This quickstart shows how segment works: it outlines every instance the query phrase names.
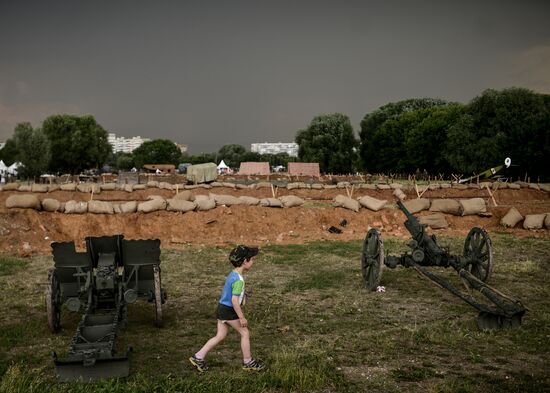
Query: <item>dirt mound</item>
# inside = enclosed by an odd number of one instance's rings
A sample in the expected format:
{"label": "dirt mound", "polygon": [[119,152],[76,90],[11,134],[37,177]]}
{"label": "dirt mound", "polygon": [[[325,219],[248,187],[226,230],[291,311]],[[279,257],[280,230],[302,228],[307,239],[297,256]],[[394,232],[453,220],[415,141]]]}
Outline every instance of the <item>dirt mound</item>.
{"label": "dirt mound", "polygon": [[[31,252],[49,253],[51,241],[75,241],[78,247],[84,250],[84,237],[97,236],[123,233],[127,239],[148,238],[160,238],[164,247],[185,243],[211,244],[236,243],[258,244],[275,243],[301,243],[314,240],[342,240],[363,239],[369,227],[380,228],[384,236],[409,237],[403,225],[404,215],[393,205],[376,212],[364,208],[357,212],[329,206],[333,197],[343,192],[338,189],[308,190],[304,189],[291,190],[279,189],[276,196],[295,195],[307,201],[303,206],[285,209],[254,206],[237,205],[229,207],[220,206],[210,211],[190,212],[185,213],[161,211],[146,214],[140,213],[105,215],[92,214],[72,215],[23,209],[6,209],[5,200],[17,191],[0,192],[0,248],[6,252],[24,254]],[[438,231],[436,233],[464,235],[474,226],[481,226],[490,231],[510,232],[520,236],[550,237],[549,230],[530,231],[520,228],[504,228],[498,223],[512,205],[523,215],[550,212],[550,199],[548,193],[532,189],[500,190],[494,195],[499,207],[495,207],[486,190],[474,190],[439,189],[425,191],[423,198],[471,198],[480,197],[486,200],[490,217],[445,215],[450,227]],[[104,191],[93,199],[108,201],[145,201],[149,195],[160,195],[168,199],[176,194],[170,190],[146,189],[129,193],[122,191]],[[90,201],[90,194],[60,190],[45,194],[39,198],[53,198],[63,202],[70,200]],[[272,197],[272,189],[245,190],[217,188],[216,192],[237,196],[244,195],[260,198]],[[374,190],[360,189],[354,191],[353,198],[367,195],[380,199],[394,200],[391,190]],[[340,234],[329,233],[327,228],[338,225],[345,219],[347,223]],[[409,199],[417,198],[415,190],[404,190]],[[209,194],[208,189],[195,189],[194,195]],[[419,216],[432,214],[425,210]]]}

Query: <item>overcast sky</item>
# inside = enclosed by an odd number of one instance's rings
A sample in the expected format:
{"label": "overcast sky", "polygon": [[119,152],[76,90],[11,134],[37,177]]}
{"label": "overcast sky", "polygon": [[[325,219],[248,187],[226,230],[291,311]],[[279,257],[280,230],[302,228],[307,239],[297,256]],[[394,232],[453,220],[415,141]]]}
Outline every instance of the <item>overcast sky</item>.
{"label": "overcast sky", "polygon": [[364,115],[387,103],[415,97],[435,97],[453,101],[467,102],[487,88],[524,87],[543,93],[550,93],[550,1],[367,1],[158,1],[0,1],[0,141],[10,138],[17,122],[29,121],[36,127],[50,114],[92,114],[104,128],[119,135],[169,139],[187,144],[192,153],[217,151],[223,144],[238,143],[248,148],[252,142],[288,142],[318,114],[340,112],[349,116],[356,131]]}

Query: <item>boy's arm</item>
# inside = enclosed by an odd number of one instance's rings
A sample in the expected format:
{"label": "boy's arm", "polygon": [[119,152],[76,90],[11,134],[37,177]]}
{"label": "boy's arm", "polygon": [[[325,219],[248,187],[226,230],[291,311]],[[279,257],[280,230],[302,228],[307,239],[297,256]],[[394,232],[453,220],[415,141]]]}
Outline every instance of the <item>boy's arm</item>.
{"label": "boy's arm", "polygon": [[245,317],[239,302],[239,296],[233,294],[232,299],[232,303],[233,307],[239,318],[240,323],[242,327],[247,327],[247,321]]}

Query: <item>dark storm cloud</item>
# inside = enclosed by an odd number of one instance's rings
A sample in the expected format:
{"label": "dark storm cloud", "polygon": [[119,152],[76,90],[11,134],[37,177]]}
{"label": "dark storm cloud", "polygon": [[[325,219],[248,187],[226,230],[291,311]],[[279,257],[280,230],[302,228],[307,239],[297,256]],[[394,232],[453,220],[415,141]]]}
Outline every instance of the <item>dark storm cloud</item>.
{"label": "dark storm cloud", "polygon": [[305,127],[316,114],[338,112],[349,115],[356,129],[365,114],[390,101],[427,96],[465,102],[485,89],[522,86],[550,94],[550,1],[488,1],[466,2],[444,1],[394,1],[206,2],[2,2],[0,6],[0,140],[8,138],[17,122],[30,121],[35,125],[52,113],[92,114],[107,129],[120,135],[171,139],[189,145],[192,152],[213,151],[228,143],[239,143],[248,147],[253,142],[293,140],[297,130]]}

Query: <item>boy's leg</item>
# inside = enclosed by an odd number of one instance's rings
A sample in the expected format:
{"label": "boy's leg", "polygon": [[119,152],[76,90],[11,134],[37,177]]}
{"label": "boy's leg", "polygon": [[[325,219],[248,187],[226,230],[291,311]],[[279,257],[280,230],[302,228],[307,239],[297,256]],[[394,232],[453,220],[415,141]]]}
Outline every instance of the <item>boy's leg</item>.
{"label": "boy's leg", "polygon": [[223,341],[229,331],[229,327],[224,323],[218,320],[217,323],[217,334],[206,342],[206,343],[194,356],[199,359],[204,359],[208,352],[222,341]]}
{"label": "boy's leg", "polygon": [[249,331],[247,327],[242,327],[239,320],[228,320],[227,323],[236,330],[238,331],[241,336],[241,348],[243,356],[243,362],[246,363],[250,362],[252,358],[251,354],[250,343],[250,338]]}

